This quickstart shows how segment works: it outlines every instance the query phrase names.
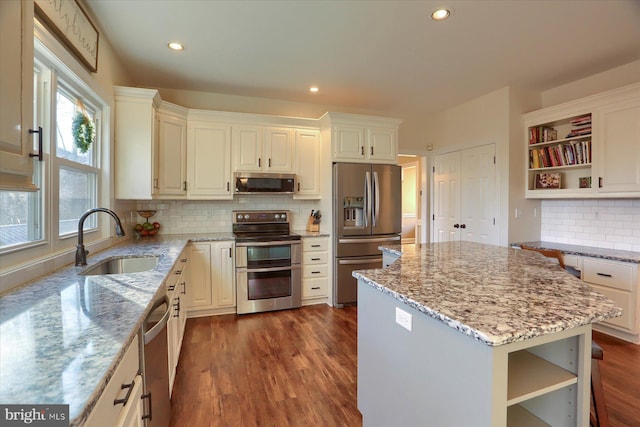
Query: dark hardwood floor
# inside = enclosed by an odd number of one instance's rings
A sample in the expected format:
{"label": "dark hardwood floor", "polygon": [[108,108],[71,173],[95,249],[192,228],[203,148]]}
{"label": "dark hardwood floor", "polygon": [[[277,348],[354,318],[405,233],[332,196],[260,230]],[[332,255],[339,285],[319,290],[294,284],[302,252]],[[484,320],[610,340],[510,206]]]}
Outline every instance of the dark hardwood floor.
{"label": "dark hardwood floor", "polygon": [[[188,320],[173,393],[171,426],[182,427],[227,426],[231,427],[250,426],[342,426],[355,427],[363,425],[357,407],[357,307],[334,309],[322,304],[299,309],[240,316],[232,315],[192,319]],[[596,332],[593,337],[604,350],[604,360],[600,362],[611,427],[640,427],[640,347]]]}

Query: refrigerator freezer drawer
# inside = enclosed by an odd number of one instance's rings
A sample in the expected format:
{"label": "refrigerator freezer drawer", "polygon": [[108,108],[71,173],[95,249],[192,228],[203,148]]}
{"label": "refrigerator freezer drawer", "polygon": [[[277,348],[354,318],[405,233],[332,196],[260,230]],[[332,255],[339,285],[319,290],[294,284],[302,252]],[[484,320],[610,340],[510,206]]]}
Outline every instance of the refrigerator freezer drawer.
{"label": "refrigerator freezer drawer", "polygon": [[391,236],[358,237],[342,237],[338,238],[336,256],[339,257],[351,257],[372,256],[376,256],[381,254],[379,247],[382,246],[395,245],[399,245],[401,240],[400,235],[389,235]]}
{"label": "refrigerator freezer drawer", "polygon": [[357,270],[382,268],[382,255],[373,257],[349,258],[337,258],[335,262],[335,274],[334,305],[339,307],[346,304],[353,304],[357,302],[357,281],[352,275],[352,271]]}

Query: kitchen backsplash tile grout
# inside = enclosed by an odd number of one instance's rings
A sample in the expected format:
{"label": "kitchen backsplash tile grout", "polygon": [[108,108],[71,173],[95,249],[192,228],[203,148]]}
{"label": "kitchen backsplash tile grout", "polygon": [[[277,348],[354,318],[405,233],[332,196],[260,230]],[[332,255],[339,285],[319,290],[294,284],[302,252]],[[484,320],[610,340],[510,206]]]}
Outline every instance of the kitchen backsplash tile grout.
{"label": "kitchen backsplash tile grout", "polygon": [[593,200],[588,199],[584,200],[543,200],[541,206],[541,240],[551,242],[590,246],[604,248],[635,251],[640,252],[640,199],[599,199]]}

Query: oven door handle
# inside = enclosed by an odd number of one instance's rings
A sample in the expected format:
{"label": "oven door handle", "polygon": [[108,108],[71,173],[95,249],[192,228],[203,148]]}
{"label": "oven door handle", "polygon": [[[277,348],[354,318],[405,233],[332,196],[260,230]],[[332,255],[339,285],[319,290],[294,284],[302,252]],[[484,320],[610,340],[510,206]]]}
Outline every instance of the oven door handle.
{"label": "oven door handle", "polygon": [[300,245],[302,241],[298,240],[291,241],[280,241],[258,242],[236,242],[236,247],[244,247],[265,246],[275,246],[296,245]]}
{"label": "oven door handle", "polygon": [[293,265],[289,266],[280,267],[262,268],[236,268],[236,272],[258,273],[269,272],[285,271],[294,270],[298,270],[301,268],[300,265]]}

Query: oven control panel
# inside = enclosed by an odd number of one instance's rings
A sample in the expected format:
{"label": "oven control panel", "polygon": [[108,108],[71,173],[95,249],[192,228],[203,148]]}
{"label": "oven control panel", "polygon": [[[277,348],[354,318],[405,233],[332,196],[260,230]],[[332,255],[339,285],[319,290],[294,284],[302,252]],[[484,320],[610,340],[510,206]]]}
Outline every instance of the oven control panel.
{"label": "oven control panel", "polygon": [[246,223],[289,223],[289,211],[283,210],[269,210],[267,211],[233,211],[233,224]]}

